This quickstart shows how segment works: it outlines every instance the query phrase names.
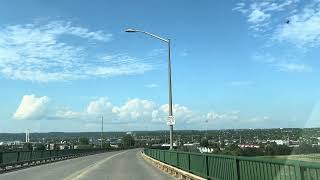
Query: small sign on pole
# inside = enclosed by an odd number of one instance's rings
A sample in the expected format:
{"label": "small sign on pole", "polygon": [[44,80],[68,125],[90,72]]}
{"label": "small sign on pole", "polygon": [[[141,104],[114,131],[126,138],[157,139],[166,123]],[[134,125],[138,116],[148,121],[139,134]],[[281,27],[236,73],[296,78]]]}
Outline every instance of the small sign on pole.
{"label": "small sign on pole", "polygon": [[175,125],[175,117],[173,116],[168,116],[167,121],[167,125]]}

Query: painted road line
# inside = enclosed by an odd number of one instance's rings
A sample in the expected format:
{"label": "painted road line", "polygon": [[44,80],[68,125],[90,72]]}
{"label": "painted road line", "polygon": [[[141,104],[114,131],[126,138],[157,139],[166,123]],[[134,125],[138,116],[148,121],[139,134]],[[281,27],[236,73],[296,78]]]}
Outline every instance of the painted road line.
{"label": "painted road line", "polygon": [[125,152],[118,153],[108,157],[91,165],[76,172],[65,178],[63,179],[66,180],[76,180],[84,177],[89,173],[94,170],[100,167],[102,164],[115,157],[125,153],[129,151],[123,151]]}

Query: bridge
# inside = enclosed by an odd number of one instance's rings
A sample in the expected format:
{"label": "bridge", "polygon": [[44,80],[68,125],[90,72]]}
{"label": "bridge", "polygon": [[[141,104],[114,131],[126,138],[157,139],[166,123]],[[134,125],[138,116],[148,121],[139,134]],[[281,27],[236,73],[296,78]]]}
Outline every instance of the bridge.
{"label": "bridge", "polygon": [[271,158],[259,157],[245,157],[221,155],[193,153],[170,150],[148,149],[138,149],[131,149],[108,152],[100,149],[76,150],[27,151],[7,152],[0,153],[0,166],[1,170],[0,179],[11,180],[17,180],[21,179],[26,180],[44,180],[62,179],[67,180],[88,179],[92,180],[99,179],[106,179],[125,180],[129,179],[136,180],[151,180],[172,179],[176,178],[183,179],[208,179],[231,180],[308,180],[316,180],[320,179],[320,164],[293,160],[276,160]]}
{"label": "bridge", "polygon": [[173,179],[173,177],[151,166],[142,159],[141,154],[141,149],[132,149],[130,150],[117,151],[101,153],[93,155],[80,157],[36,166],[19,170],[14,170],[0,175],[0,180],[21,180],[19,179],[28,180],[56,180],[60,179],[69,180],[85,179],[96,180],[100,180],[104,179],[111,180],[129,180],[127,179],[136,180],[154,180]]}

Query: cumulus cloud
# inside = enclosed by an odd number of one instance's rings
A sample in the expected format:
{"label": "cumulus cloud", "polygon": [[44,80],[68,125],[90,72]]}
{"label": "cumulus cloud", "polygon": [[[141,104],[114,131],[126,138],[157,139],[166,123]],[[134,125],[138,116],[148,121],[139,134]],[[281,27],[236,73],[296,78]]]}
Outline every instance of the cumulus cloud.
{"label": "cumulus cloud", "polygon": [[[197,115],[197,114],[187,107],[182,105],[176,104],[174,104],[173,107],[173,113],[176,118],[184,122],[189,123],[195,121],[197,121],[200,116]],[[169,105],[167,104],[160,106],[160,111],[166,115],[161,116],[166,118],[163,118],[166,120],[169,110]]]}
{"label": "cumulus cloud", "polygon": [[140,74],[152,69],[152,64],[144,62],[140,59],[123,54],[117,54],[101,52],[97,53],[93,53],[90,49],[93,45],[97,46],[109,41],[112,39],[112,34],[104,32],[100,30],[94,31],[84,27],[74,25],[70,22],[60,21],[52,21],[47,23],[33,23],[27,24],[5,25],[0,26],[0,75],[10,79],[41,82],[60,81],[79,79],[83,79],[91,77],[106,77],[124,75]]}
{"label": "cumulus cloud", "polygon": [[154,102],[147,100],[136,99],[138,98],[134,99],[131,99],[127,101],[124,105],[118,107],[114,107],[112,111],[116,114],[117,114],[118,118],[124,120],[144,120],[148,119],[151,120],[153,111],[156,110],[157,106]]}
{"label": "cumulus cloud", "polygon": [[109,113],[107,114],[112,113],[112,110],[113,106],[109,99],[105,97],[102,97],[98,99],[90,102],[87,108],[87,113],[90,114],[94,114]]}
{"label": "cumulus cloud", "polygon": [[[90,124],[92,125],[100,123],[99,117],[104,116],[105,123],[112,124],[126,124],[139,129],[140,128],[146,125],[156,127],[160,125],[166,126],[166,123],[168,115],[168,104],[158,104],[154,101],[136,98],[128,100],[122,104],[118,105],[114,105],[107,97],[101,97],[90,101],[83,111],[75,111],[70,108],[63,107],[55,108],[49,105],[49,98],[45,96],[41,97],[37,97],[34,95],[25,95],[22,99],[21,103],[14,115],[14,119],[27,120],[64,120],[81,122],[85,124]],[[226,126],[230,123],[236,125],[250,123],[257,121],[262,121],[266,122],[270,119],[267,118],[255,116],[256,120],[252,118],[246,118],[237,111],[221,112],[211,111],[207,113],[194,111],[185,105],[173,104],[173,113],[176,119],[176,126],[178,127],[201,128],[206,122],[215,127],[219,126],[221,127]]]}
{"label": "cumulus cloud", "polygon": [[19,120],[32,119],[36,120],[44,118],[46,116],[47,112],[48,105],[49,99],[47,96],[40,97],[36,97],[36,96],[32,94],[32,95],[24,95],[19,106],[13,116],[14,118]]}

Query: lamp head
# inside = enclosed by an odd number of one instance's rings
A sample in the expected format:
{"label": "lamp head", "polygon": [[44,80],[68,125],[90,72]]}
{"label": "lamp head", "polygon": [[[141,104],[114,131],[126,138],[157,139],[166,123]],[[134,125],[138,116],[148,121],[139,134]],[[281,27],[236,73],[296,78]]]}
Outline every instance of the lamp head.
{"label": "lamp head", "polygon": [[126,32],[138,32],[138,30],[133,29],[129,28],[124,31]]}

